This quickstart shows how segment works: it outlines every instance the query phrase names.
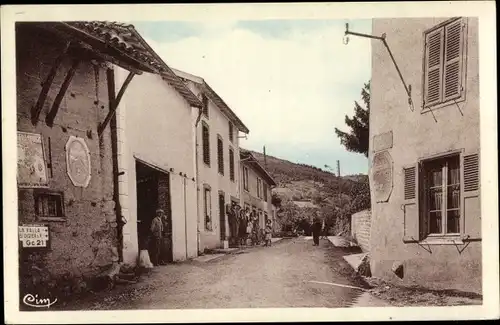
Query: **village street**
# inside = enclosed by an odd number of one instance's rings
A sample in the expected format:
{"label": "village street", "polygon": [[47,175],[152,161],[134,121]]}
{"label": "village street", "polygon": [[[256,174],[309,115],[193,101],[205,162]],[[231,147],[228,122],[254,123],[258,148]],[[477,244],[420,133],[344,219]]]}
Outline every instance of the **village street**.
{"label": "village street", "polygon": [[[284,239],[270,247],[258,247],[249,249],[240,254],[230,254],[205,262],[196,260],[154,268],[150,274],[141,276],[141,281],[131,286],[99,293],[89,301],[81,301],[72,306],[67,306],[63,309],[135,309],[216,308],[290,307],[349,307],[362,294],[362,290],[345,287],[329,285],[331,283],[359,287],[367,287],[364,283],[356,278],[352,270],[342,258],[346,253],[345,249],[333,246],[328,240],[321,240],[319,248],[312,246],[312,240],[302,238]],[[127,293],[120,291],[126,289]]]}

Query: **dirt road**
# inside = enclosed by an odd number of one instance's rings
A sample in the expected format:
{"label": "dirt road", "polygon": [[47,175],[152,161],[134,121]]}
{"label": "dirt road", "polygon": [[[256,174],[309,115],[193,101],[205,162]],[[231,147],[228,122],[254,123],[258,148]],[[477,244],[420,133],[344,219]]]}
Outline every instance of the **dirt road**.
{"label": "dirt road", "polygon": [[321,240],[319,248],[312,246],[312,241],[302,238],[281,240],[270,247],[262,247],[250,249],[240,254],[226,255],[218,259],[206,262],[193,261],[157,267],[148,275],[142,276],[140,283],[133,285],[126,290],[97,294],[91,301],[83,302],[68,308],[73,309],[149,309],[210,308],[297,307],[348,307],[363,292],[358,289],[333,285],[329,283],[358,287],[367,287],[354,273],[341,256],[346,254],[345,250],[335,247],[326,240]]}

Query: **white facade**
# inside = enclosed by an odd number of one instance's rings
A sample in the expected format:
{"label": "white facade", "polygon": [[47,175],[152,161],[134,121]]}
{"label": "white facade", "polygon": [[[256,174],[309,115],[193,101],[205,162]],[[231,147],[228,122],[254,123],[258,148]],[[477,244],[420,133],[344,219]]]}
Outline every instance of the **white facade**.
{"label": "white facade", "polygon": [[[137,203],[136,160],[147,163],[148,165],[169,175],[171,211],[172,219],[172,253],[174,262],[197,256],[197,226],[195,153],[193,149],[195,145],[194,127],[198,109],[193,107],[172,87],[158,75],[145,73],[134,77],[120,103],[120,107],[117,111],[118,147],[118,162],[121,175],[119,179],[119,194],[122,214],[126,220],[123,230],[123,255],[125,263],[135,265],[139,253]],[[117,93],[125,80],[127,71],[115,67]]]}
{"label": "white facade", "polygon": [[[228,218],[225,212],[225,206],[219,206],[219,195],[223,195],[225,205],[233,202],[240,203],[240,154],[238,134],[245,131],[237,128],[238,121],[231,117],[213,102],[213,91],[207,91],[202,78],[180,71],[174,70],[176,74],[184,80],[191,91],[201,99],[204,93],[208,99],[208,116],[202,113],[196,131],[196,144],[198,171],[197,183],[198,189],[198,228],[199,236],[198,251],[202,252],[206,249],[222,247],[224,240],[230,236]],[[206,163],[204,159],[203,130],[204,125],[209,131],[209,142],[210,164]],[[223,173],[219,172],[218,157],[218,139],[222,140]],[[230,176],[230,163],[229,154],[231,148],[234,159],[234,181]],[[205,212],[207,204],[211,222],[207,227]],[[205,189],[209,189],[209,203],[205,203]],[[224,216],[224,226],[221,222],[221,209]],[[232,139],[230,139],[230,123],[232,127]],[[225,229],[225,236],[221,236],[221,229]]]}

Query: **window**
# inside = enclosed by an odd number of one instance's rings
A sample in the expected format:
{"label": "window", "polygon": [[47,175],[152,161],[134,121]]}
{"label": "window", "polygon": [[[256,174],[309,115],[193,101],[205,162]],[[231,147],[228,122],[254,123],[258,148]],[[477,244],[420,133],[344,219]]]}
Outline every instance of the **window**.
{"label": "window", "polygon": [[223,145],[223,141],[221,137],[219,136],[218,135],[217,143],[217,147],[218,165],[218,170],[220,174],[224,175],[224,158],[223,151],[224,153]]}
{"label": "window", "polygon": [[211,204],[211,191],[210,187],[206,186],[204,188],[204,195],[203,197],[204,201],[204,205],[205,225],[205,229],[209,231],[213,230],[212,229],[212,225]]}
{"label": "window", "polygon": [[234,150],[231,148],[229,148],[229,160],[230,176],[230,180],[233,181],[235,180],[235,174],[234,157]]}
{"label": "window", "polygon": [[262,198],[262,180],[259,178],[257,178],[257,196],[258,198]]}
{"label": "window", "polygon": [[243,170],[243,182],[244,190],[248,191],[249,190],[248,183],[249,174],[248,167],[244,167]]}
{"label": "window", "polygon": [[233,125],[231,121],[229,121],[229,139],[232,143],[233,142],[234,136],[234,132]]}
{"label": "window", "polygon": [[209,102],[208,97],[204,94],[202,94],[202,112],[206,117],[207,119],[209,116]]}
{"label": "window", "polygon": [[455,155],[450,157],[428,161],[423,163],[423,175],[424,195],[423,199],[424,209],[424,230],[427,235],[435,235],[460,234],[460,198],[461,194],[460,173],[460,162],[459,155]]}
{"label": "window", "polygon": [[41,220],[56,221],[61,221],[65,220],[63,202],[63,197],[62,193],[56,192],[44,192],[34,191],[35,207],[35,211],[37,219]]}
{"label": "window", "polygon": [[203,157],[204,163],[210,166],[210,146],[209,131],[209,127],[204,122],[202,125],[202,135],[203,153]]}
{"label": "window", "polygon": [[463,235],[480,236],[473,228],[465,229],[466,222],[474,222],[476,215],[471,208],[464,208],[464,200],[473,198],[479,200],[479,157],[478,153],[463,155],[459,152],[445,154],[439,157],[426,159],[413,166],[403,169],[404,187],[403,191],[404,201],[403,207],[404,215],[404,242],[417,242],[421,240],[431,243],[435,240],[437,244],[442,243],[451,237],[452,241],[456,237],[462,237]]}
{"label": "window", "polygon": [[456,101],[464,98],[465,94],[464,89],[465,84],[464,77],[466,53],[466,31],[467,29],[466,20],[462,18],[456,18],[426,32],[425,37],[424,70],[424,76],[423,80],[424,90],[423,108],[427,108],[437,105]]}
{"label": "window", "polygon": [[266,203],[268,199],[268,188],[266,183],[263,183],[263,198]]}

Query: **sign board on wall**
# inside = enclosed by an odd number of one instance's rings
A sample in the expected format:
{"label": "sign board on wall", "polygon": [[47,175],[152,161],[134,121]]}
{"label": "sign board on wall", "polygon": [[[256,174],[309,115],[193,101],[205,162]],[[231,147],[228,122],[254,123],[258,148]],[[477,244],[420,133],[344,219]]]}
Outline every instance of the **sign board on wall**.
{"label": "sign board on wall", "polygon": [[383,133],[373,136],[373,152],[376,152],[392,148],[393,146],[393,133],[394,132],[391,131]]}
{"label": "sign board on wall", "polygon": [[90,181],[91,177],[91,161],[90,152],[86,144],[85,139],[73,136],[71,136],[66,144],[66,155],[67,173],[72,182],[74,186],[81,187],[87,187]]}
{"label": "sign board on wall", "polygon": [[384,151],[377,153],[373,156],[372,173],[372,178],[373,186],[376,202],[387,202],[391,194],[393,186],[393,163],[391,155],[388,151]]}
{"label": "sign board on wall", "polygon": [[17,135],[18,163],[18,173],[17,177],[18,187],[23,188],[44,188],[48,187],[48,179],[46,169],[46,164],[42,138],[41,134],[37,134],[24,132],[18,132]]}
{"label": "sign board on wall", "polygon": [[22,248],[45,248],[49,246],[49,229],[47,225],[41,224],[24,224],[18,227],[19,235],[19,239],[22,243]]}

